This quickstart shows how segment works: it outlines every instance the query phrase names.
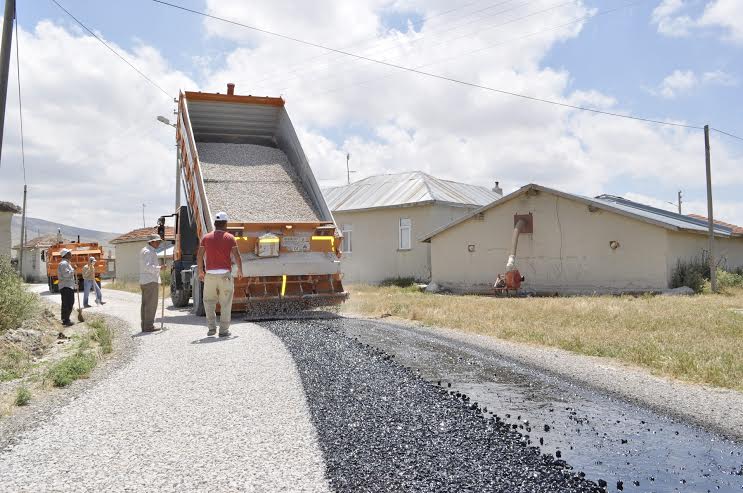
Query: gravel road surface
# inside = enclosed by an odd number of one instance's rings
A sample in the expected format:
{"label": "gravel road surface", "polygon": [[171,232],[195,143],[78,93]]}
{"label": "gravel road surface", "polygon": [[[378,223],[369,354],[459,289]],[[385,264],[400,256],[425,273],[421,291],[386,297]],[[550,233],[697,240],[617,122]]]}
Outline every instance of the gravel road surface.
{"label": "gravel road surface", "polygon": [[[25,434],[16,445],[0,452],[0,492],[84,491],[279,491],[328,492],[323,459],[311,421],[300,380],[291,357],[279,339],[266,330],[246,322],[234,324],[230,339],[205,338],[204,320],[176,310],[166,310],[166,332],[134,337],[139,347],[130,363],[59,410],[56,416]],[[138,295],[105,290],[106,306],[87,310],[88,315],[100,311],[119,317],[138,327]]]}
{"label": "gravel road surface", "polygon": [[476,404],[461,399],[424,381],[383,353],[362,345],[326,323],[313,321],[261,323],[281,339],[293,356],[298,366],[325,458],[330,485],[337,491],[431,491],[474,492],[493,491],[514,493],[523,492],[574,492],[603,491],[596,484],[584,479],[564,462],[551,456],[541,454],[538,448],[528,445],[528,438],[493,418],[485,418]]}

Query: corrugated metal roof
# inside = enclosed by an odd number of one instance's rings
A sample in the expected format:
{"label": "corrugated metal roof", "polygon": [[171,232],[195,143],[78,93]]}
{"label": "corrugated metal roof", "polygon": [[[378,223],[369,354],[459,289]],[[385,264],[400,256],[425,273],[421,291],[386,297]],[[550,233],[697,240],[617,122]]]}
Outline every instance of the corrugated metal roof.
{"label": "corrugated metal roof", "polygon": [[[631,201],[618,196],[604,194],[596,197],[593,200],[606,204],[618,209],[659,222],[661,222],[678,229],[704,232],[708,232],[708,225],[706,220],[696,218],[657,208],[640,203]],[[714,228],[717,235],[729,236],[734,232],[732,228],[716,222]]]}
{"label": "corrugated metal roof", "polygon": [[[468,220],[475,215],[504,203],[531,190],[537,190],[552,194],[612,212],[631,217],[662,227],[673,230],[691,231],[698,233],[704,233],[708,231],[706,221],[649,206],[612,195],[603,195],[593,198],[568,193],[535,184],[529,184],[514,192],[494,201],[459,218],[450,223],[439,228],[424,236],[419,240],[426,242],[438,234]],[[713,229],[716,236],[730,237],[734,236],[733,228],[717,223]]]}
{"label": "corrugated metal roof", "polygon": [[502,196],[486,187],[439,179],[419,171],[373,176],[345,186],[323,188],[323,193],[331,211],[351,211],[437,202],[455,205],[481,206],[492,202]]}

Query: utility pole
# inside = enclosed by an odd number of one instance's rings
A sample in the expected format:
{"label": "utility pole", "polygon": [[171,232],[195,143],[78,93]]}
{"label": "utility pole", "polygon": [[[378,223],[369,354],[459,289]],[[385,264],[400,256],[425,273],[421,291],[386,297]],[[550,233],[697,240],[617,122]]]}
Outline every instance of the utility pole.
{"label": "utility pole", "polygon": [[4,12],[2,38],[2,44],[0,48],[0,159],[2,154],[2,143],[4,132],[4,125],[8,83],[10,54],[11,50],[12,40],[13,23],[15,18],[15,0],[6,0]]}
{"label": "utility pole", "polygon": [[142,214],[143,224],[143,228],[146,228],[145,217],[145,205],[143,202],[142,207]]}
{"label": "utility pole", "polygon": [[680,216],[682,213],[682,192],[680,189],[678,192],[678,212]]}
{"label": "utility pole", "polygon": [[23,199],[23,203],[21,229],[21,238],[18,262],[19,266],[19,274],[22,276],[24,250],[24,246],[27,240],[26,237],[26,219],[27,197],[27,187],[24,183]]}
{"label": "utility pole", "polygon": [[350,153],[347,153],[346,159],[347,163],[347,184],[350,184],[350,169],[349,167]]}
{"label": "utility pole", "polygon": [[714,245],[714,230],[713,207],[712,191],[711,170],[710,148],[709,137],[709,125],[704,125],[706,171],[707,201],[708,212],[709,248],[710,280],[712,293],[717,293],[716,267]]}

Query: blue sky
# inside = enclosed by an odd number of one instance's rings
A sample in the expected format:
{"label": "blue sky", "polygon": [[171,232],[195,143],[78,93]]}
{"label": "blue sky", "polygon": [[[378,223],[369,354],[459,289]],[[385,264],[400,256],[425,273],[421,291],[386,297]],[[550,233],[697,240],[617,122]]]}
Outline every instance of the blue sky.
{"label": "blue sky", "polygon": [[[732,37],[738,28],[699,21],[711,4],[735,0],[648,0],[585,23],[577,35],[556,37],[539,49],[517,42],[425,69],[469,80],[483,80],[519,92],[551,98],[592,92],[615,100],[610,109],[645,117],[711,125],[743,136],[739,107],[743,94],[743,43]],[[666,147],[650,160],[645,149],[652,148],[652,140],[637,146],[647,164],[631,164],[632,153],[604,150],[604,146],[634,148],[636,134],[615,130],[589,136],[588,127],[577,125],[532,144],[549,146],[549,139],[577,137],[578,147],[570,143],[554,155],[570,160],[570,149],[590,150],[603,146],[601,152],[590,153],[551,175],[549,160],[519,173],[509,169],[508,162],[528,162],[527,154],[516,154],[516,149],[488,168],[486,155],[482,165],[468,174],[431,162],[441,138],[430,137],[418,163],[408,141],[433,132],[429,125],[446,128],[446,122],[431,122],[418,104],[381,113],[357,98],[390,98],[390,87],[446,95],[458,105],[474,99],[489,100],[482,108],[472,106],[473,117],[500,127],[505,124],[500,114],[487,114],[503,103],[527,115],[551,111],[527,102],[503,101],[501,97],[438,81],[423,81],[415,75],[396,75],[329,96],[316,94],[339,86],[333,75],[346,70],[354,83],[385,73],[348,60],[329,68],[330,79],[306,78],[314,90],[307,94],[290,85],[287,98],[293,119],[304,130],[317,175],[329,184],[342,178],[339,167],[327,168],[350,148],[360,175],[418,168],[463,181],[483,182],[501,176],[512,190],[537,176],[581,193],[633,194],[655,200],[674,200],[677,190],[682,187],[688,201],[700,204],[704,201],[704,163],[702,133],[687,135],[684,142],[655,129]],[[296,63],[319,52],[272,38],[206,25],[203,18],[144,0],[105,2],[93,0],[60,0],[74,15],[132,56],[142,45],[156,49],[165,60],[168,70],[181,73],[205,90],[221,86],[223,76],[255,81],[270,66],[269,75],[296,67]],[[302,24],[302,18],[314,15],[304,2],[293,4],[284,0],[246,4],[235,0],[177,0],[179,4],[198,10],[205,10],[278,31],[340,47],[374,36],[381,40],[395,29],[413,38],[408,22],[417,30],[433,25],[438,29],[454,25],[470,13],[497,2],[439,2],[437,7],[412,0],[395,3],[369,0],[356,17],[329,16],[327,28]],[[68,17],[50,1],[19,2],[20,27],[29,32],[41,21],[50,21],[82,38],[82,34]],[[743,222],[743,208],[739,191],[741,176],[733,176],[732,185],[716,187],[715,194],[727,219]],[[722,168],[727,175],[740,172],[743,143],[717,136],[728,159]],[[662,33],[655,12],[662,3],[668,7],[665,18],[673,21],[683,17],[696,22],[684,32]],[[574,6],[602,11],[630,3],[617,0],[587,0]],[[451,134],[473,146],[483,147],[489,140],[469,140],[466,129],[452,127]],[[482,156],[482,149],[450,150],[453,155]],[[107,64],[120,63],[102,48],[95,56]],[[458,6],[462,9],[426,23],[424,18]],[[611,127],[610,117],[595,117],[590,126]],[[415,66],[419,57],[391,59],[396,63]],[[504,70],[494,79],[488,79],[489,63]],[[323,7],[342,9],[342,1],[323,0]],[[513,32],[530,32],[531,27],[515,24]],[[530,50],[523,64],[517,58],[520,50]],[[511,71],[519,77],[510,88],[507,81]],[[605,168],[600,177],[592,175],[592,168]],[[378,26],[363,22],[378,15]],[[346,108],[338,109],[331,98],[344,102]],[[657,167],[644,177],[641,167]],[[242,49],[247,52],[246,60],[236,61]],[[312,107],[307,99],[326,98]],[[495,20],[481,22],[485,31]],[[598,100],[578,101],[591,107]],[[26,97],[43,99],[43,95],[29,93]],[[570,177],[569,169],[583,170]],[[286,16],[296,6],[297,16]],[[242,86],[237,91],[249,92],[251,88]],[[559,5],[544,0],[542,6]],[[170,111],[165,100],[162,112]],[[362,51],[364,44],[350,50]],[[673,171],[684,166],[692,170]]]}

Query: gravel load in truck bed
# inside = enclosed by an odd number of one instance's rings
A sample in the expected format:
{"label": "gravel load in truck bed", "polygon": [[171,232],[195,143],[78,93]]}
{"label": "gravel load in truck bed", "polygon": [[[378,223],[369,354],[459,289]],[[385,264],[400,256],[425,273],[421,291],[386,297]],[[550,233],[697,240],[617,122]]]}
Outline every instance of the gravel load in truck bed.
{"label": "gravel load in truck bed", "polygon": [[310,197],[302,185],[287,156],[280,149],[250,144],[196,143],[207,197],[212,214],[222,210],[227,213],[232,221],[253,222],[311,222],[320,220],[319,215]]}
{"label": "gravel load in truck bed", "polygon": [[300,375],[326,464],[326,475],[334,491],[478,492],[493,491],[514,493],[529,492],[597,492],[606,490],[583,478],[563,461],[541,453],[538,448],[529,446],[527,437],[492,417],[487,418],[478,405],[424,381],[410,370],[397,364],[394,359],[339,332],[330,323],[322,321],[278,321],[261,324],[281,339],[293,357]]}

